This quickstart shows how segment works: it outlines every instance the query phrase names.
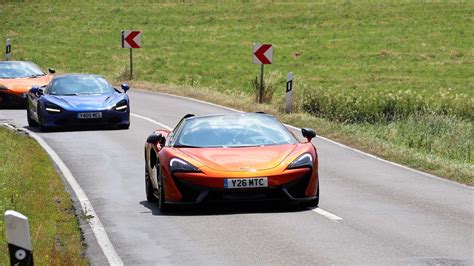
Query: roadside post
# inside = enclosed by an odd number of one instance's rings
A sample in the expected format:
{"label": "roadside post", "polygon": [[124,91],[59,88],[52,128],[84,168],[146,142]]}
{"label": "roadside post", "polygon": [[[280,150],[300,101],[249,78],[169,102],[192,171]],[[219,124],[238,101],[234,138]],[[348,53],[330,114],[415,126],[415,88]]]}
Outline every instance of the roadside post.
{"label": "roadside post", "polygon": [[141,48],[141,31],[126,30],[122,30],[121,32],[122,38],[121,40],[122,48],[129,48],[130,54],[130,79],[133,79],[133,54],[132,50],[136,48]]}
{"label": "roadside post", "polygon": [[6,46],[5,55],[6,61],[9,61],[11,57],[11,45],[10,40],[8,37],[6,40]]}
{"label": "roadside post", "polygon": [[263,103],[264,83],[264,65],[267,64],[272,64],[273,54],[273,45],[271,44],[262,44],[254,43],[253,46],[253,63],[256,64],[260,64],[261,66],[260,79],[259,98],[258,96],[259,102],[259,103]]}
{"label": "roadside post", "polygon": [[7,210],[5,213],[5,224],[10,260],[10,265],[29,266],[33,266],[34,264],[33,260],[32,247],[29,229],[28,218],[20,213],[12,210]]}
{"label": "roadside post", "polygon": [[291,72],[290,71],[287,75],[286,88],[285,103],[285,112],[287,113],[291,113],[292,109],[292,95],[293,73]]}

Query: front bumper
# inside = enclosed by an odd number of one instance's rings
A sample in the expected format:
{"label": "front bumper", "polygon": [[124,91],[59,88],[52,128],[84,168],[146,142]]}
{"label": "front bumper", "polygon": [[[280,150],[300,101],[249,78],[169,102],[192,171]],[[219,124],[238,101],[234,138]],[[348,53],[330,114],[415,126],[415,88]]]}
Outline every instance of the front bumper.
{"label": "front bumper", "polygon": [[[307,195],[307,191],[308,187],[318,182],[312,182],[318,176],[310,169],[299,169],[299,171],[294,171],[289,175],[268,176],[269,187],[261,188],[247,188],[229,189],[223,187],[224,178],[211,178],[204,181],[210,185],[205,186],[192,181],[188,174],[179,173],[172,176],[172,182],[166,182],[168,186],[165,183],[165,192],[167,195],[170,188],[173,192],[174,198],[170,197],[166,197],[166,202],[172,204],[182,204],[187,205],[198,204],[206,202],[231,202],[276,201],[285,201],[302,202],[317,199],[319,195]],[[209,179],[214,182],[209,183]],[[181,195],[177,199],[176,195]],[[221,183],[223,185],[215,185]]]}
{"label": "front bumper", "polygon": [[[62,109],[60,113],[52,113],[42,109],[42,116],[43,126],[48,127],[76,127],[99,126],[109,126],[113,125],[120,126],[126,126],[130,124],[130,118],[129,111],[121,112],[113,110],[90,110],[74,111]],[[84,113],[87,112],[102,112],[102,118],[92,119],[79,119],[78,117],[79,113]]]}

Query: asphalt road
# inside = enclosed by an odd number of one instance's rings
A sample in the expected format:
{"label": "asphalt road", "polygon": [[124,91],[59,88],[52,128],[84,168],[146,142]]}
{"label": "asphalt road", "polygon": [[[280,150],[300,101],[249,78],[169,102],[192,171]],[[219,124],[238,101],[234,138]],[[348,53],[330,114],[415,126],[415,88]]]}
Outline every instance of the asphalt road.
{"label": "asphalt road", "polygon": [[[130,130],[99,130],[40,133],[41,137],[56,151],[69,168],[89,198],[117,252],[125,264],[362,264],[474,264],[474,189],[465,186],[445,181],[378,160],[319,138],[315,140],[320,159],[320,181],[321,191],[320,208],[343,219],[333,219],[320,210],[301,210],[264,205],[242,207],[238,206],[218,206],[166,215],[161,214],[155,205],[147,203],[145,199],[143,147],[146,137],[159,126],[133,115]],[[172,127],[187,113],[204,114],[233,112],[212,105],[164,95],[135,91],[130,91],[132,112]],[[7,122],[19,127],[26,127],[26,110],[0,110],[0,122]]]}

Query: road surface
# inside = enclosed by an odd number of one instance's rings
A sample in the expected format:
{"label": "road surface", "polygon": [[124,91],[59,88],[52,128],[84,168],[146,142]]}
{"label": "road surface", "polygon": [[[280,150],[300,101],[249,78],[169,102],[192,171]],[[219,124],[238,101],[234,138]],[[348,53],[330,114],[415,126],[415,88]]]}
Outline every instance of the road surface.
{"label": "road surface", "polygon": [[[160,213],[157,207],[145,201],[143,145],[146,138],[158,125],[137,116],[132,116],[130,130],[98,130],[38,133],[63,160],[86,193],[118,254],[125,264],[354,264],[368,263],[377,264],[474,264],[474,192],[473,188],[442,180],[379,160],[320,138],[314,141],[319,151],[321,196],[320,209],[298,210],[264,205],[253,207],[220,206],[166,215]],[[216,106],[173,96],[136,91],[129,91],[132,113],[155,120],[172,128],[187,112],[198,115],[233,112]],[[0,122],[22,127],[27,127],[26,110],[0,110]],[[102,264],[95,243],[89,243],[88,254],[94,254],[91,262]]]}

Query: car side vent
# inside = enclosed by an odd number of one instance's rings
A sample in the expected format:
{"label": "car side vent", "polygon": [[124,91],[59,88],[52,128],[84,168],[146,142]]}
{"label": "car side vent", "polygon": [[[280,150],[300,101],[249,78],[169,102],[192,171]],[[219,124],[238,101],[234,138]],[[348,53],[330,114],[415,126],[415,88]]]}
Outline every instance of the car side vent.
{"label": "car side vent", "polygon": [[194,117],[196,115],[192,114],[187,114],[182,118],[185,119],[190,117]]}
{"label": "car side vent", "polygon": [[262,114],[266,114],[266,113],[262,111],[258,111],[254,113]]}

